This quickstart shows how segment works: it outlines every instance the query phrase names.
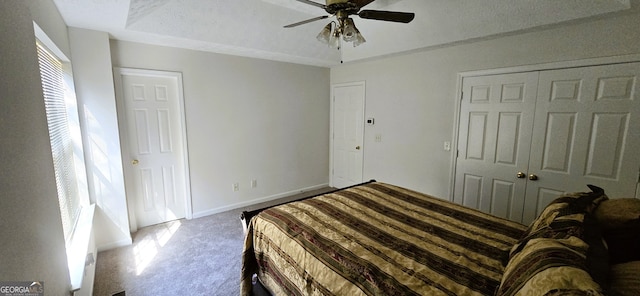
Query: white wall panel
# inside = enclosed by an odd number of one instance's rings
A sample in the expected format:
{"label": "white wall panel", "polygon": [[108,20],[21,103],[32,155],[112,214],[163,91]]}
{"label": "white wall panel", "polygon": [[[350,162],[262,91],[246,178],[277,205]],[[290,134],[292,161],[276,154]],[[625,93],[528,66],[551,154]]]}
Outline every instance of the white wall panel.
{"label": "white wall panel", "polygon": [[524,85],[522,84],[506,84],[508,85],[503,85],[501,94],[500,99],[501,102],[522,102],[524,98]]}
{"label": "white wall panel", "polygon": [[467,140],[467,152],[466,150],[467,159],[480,160],[484,160],[485,154],[485,150],[487,127],[487,121],[488,113],[484,112],[470,112],[469,115],[468,139]]}
{"label": "white wall panel", "polygon": [[510,181],[504,180],[493,180],[491,193],[491,201],[489,205],[491,211],[486,211],[492,213],[497,216],[505,218],[511,218],[511,210],[512,202],[514,198],[514,183]]}
{"label": "white wall panel", "polygon": [[172,125],[171,121],[170,112],[168,109],[158,109],[157,112],[158,128],[159,144],[160,144],[159,148],[160,152],[165,153],[169,153],[173,151],[173,142],[171,130]]}
{"label": "white wall panel", "polygon": [[482,85],[480,86],[473,86],[471,89],[472,94],[471,92],[470,100],[472,104],[481,103],[489,103],[490,97],[490,86],[488,85],[486,86]]}
{"label": "white wall panel", "polygon": [[521,113],[504,112],[499,114],[497,145],[495,153],[495,162],[501,164],[512,165],[516,165],[516,158],[518,154],[518,145],[520,137],[520,127]]}
{"label": "white wall panel", "polygon": [[634,77],[613,77],[609,78],[605,78],[601,79],[598,84],[597,96],[597,100],[630,100],[632,96],[632,91],[634,87],[635,80]]}
{"label": "white wall panel", "polygon": [[480,203],[480,199],[482,198],[482,187],[483,177],[481,176],[473,175],[469,174],[465,174],[464,178],[463,193],[463,200],[462,204],[466,206],[474,208],[478,208]]}
{"label": "white wall panel", "polygon": [[548,116],[546,132],[544,139],[545,143],[544,147],[542,169],[546,170],[562,172],[568,172],[571,158],[571,153],[574,142],[576,114],[574,113],[549,113]]}
{"label": "white wall panel", "polygon": [[616,114],[614,113],[597,113],[593,115],[591,140],[589,142],[588,156],[585,175],[613,179],[617,179],[621,163],[625,137],[627,130],[629,114],[623,113]]}
{"label": "white wall panel", "polygon": [[151,153],[150,146],[151,148],[151,137],[149,131],[148,113],[147,110],[141,109],[134,110],[134,118],[136,129],[136,138],[137,154],[147,154]]}
{"label": "white wall panel", "polygon": [[167,166],[162,168],[162,177],[164,198],[167,208],[174,208],[178,202],[177,197],[176,188],[175,181],[176,183],[175,176],[175,167],[171,166]]}

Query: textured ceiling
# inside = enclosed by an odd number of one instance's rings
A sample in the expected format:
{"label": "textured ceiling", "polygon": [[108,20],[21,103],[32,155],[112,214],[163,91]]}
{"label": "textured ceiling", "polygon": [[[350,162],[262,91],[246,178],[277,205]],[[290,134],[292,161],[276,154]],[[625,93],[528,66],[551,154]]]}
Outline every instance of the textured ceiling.
{"label": "textured ceiling", "polygon": [[329,48],[316,40],[316,35],[331,19],[323,20],[292,28],[284,29],[284,25],[326,14],[321,8],[290,0],[53,0],[68,26],[108,32],[115,39],[282,61],[321,66],[330,66],[345,62],[354,61],[489,37],[542,27],[626,10],[630,8],[629,0],[412,0],[377,0],[365,8],[372,9],[412,12],[416,14],[414,21],[408,24],[403,24],[355,18],[356,25],[368,42],[356,48],[347,43],[340,51]]}

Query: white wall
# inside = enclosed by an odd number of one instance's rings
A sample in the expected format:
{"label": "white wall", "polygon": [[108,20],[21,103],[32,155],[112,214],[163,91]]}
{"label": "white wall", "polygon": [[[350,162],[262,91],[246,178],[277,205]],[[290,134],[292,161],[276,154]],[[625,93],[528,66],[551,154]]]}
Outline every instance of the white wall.
{"label": "white wall", "polygon": [[[375,179],[404,186],[443,198],[450,198],[452,153],[443,150],[443,141],[453,141],[456,99],[457,73],[467,71],[591,58],[640,53],[640,14],[635,0],[634,13],[630,14],[517,35],[376,60],[342,65],[331,69],[331,84],[355,81],[366,81],[366,117],[375,117],[375,126],[365,126],[364,165],[364,179]],[[374,142],[376,134],[382,134],[382,142]]]}
{"label": "white wall", "polygon": [[[0,132],[0,160],[2,164],[0,172],[0,237],[2,241],[0,249],[0,281],[44,281],[45,294],[50,295],[69,295],[70,281],[68,272],[64,238],[57,198],[55,179],[36,50],[33,20],[64,50],[69,50],[65,36],[66,28],[53,4],[48,1],[0,1],[0,52],[3,56],[0,60]],[[45,13],[41,9],[51,9]],[[60,32],[62,38],[54,32]]]}
{"label": "white wall", "polygon": [[75,28],[69,28],[69,39],[79,115],[81,121],[87,168],[87,177],[91,201],[96,204],[96,215],[94,221],[96,244],[99,250],[130,244],[131,240],[127,210],[117,117],[109,40],[108,33]]}
{"label": "white wall", "polygon": [[[181,72],[183,76],[193,213],[196,217],[255,203],[288,192],[314,188],[328,184],[329,128],[329,69],[180,49],[139,44],[112,40],[111,47],[113,65],[119,67],[137,68]],[[239,192],[233,192],[232,184],[237,182],[240,186]],[[257,179],[257,188],[250,188],[251,179]]]}

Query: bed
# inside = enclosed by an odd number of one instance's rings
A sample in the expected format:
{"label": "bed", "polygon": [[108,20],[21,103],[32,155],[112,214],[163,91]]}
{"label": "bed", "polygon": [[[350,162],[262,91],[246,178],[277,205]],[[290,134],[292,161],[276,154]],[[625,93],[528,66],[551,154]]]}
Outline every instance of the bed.
{"label": "bed", "polygon": [[[252,295],[256,284],[264,287],[271,295],[517,295],[536,290],[541,293],[532,295],[599,295],[604,292],[603,283],[599,281],[597,273],[589,270],[607,268],[591,259],[604,256],[607,261],[605,246],[588,247],[599,239],[584,228],[586,218],[602,200],[608,199],[602,190],[569,195],[551,203],[534,223],[527,226],[401,187],[380,182],[371,181],[366,183],[314,197],[252,212],[244,212],[242,217],[247,223],[242,262],[241,295]],[[586,294],[548,294],[554,292],[578,291]],[[550,276],[561,282],[547,281]]]}

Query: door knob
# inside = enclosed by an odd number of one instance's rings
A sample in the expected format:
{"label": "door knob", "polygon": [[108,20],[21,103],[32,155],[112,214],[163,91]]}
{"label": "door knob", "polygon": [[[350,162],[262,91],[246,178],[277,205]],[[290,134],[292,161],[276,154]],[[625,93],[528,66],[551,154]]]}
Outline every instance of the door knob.
{"label": "door knob", "polygon": [[534,174],[530,174],[528,178],[530,180],[534,180],[532,181],[538,180],[538,176]]}
{"label": "door knob", "polygon": [[526,174],[522,172],[518,172],[516,176],[518,177],[516,178],[525,178],[526,176]]}
{"label": "door knob", "polygon": [[131,161],[132,165],[137,165],[139,162],[139,160],[135,159]]}
{"label": "door knob", "polygon": [[356,150],[360,150],[361,147],[360,146],[356,146],[355,148]]}

